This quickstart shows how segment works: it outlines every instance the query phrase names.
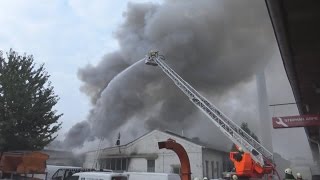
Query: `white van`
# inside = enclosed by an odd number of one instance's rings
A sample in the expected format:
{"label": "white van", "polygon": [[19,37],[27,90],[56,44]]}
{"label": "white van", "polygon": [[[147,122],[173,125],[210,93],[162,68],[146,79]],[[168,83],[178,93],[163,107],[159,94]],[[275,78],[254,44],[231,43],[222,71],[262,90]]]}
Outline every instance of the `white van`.
{"label": "white van", "polygon": [[47,180],[52,180],[53,175],[59,170],[62,169],[81,169],[81,167],[71,166],[60,166],[52,165],[48,165],[46,166]]}
{"label": "white van", "polygon": [[76,173],[66,179],[67,180],[128,180],[128,175],[122,173],[106,172],[79,172],[81,173]]}
{"label": "white van", "polygon": [[180,176],[177,174],[160,173],[156,173],[138,172],[126,172],[125,175],[126,173],[129,177],[129,180],[181,180]]}

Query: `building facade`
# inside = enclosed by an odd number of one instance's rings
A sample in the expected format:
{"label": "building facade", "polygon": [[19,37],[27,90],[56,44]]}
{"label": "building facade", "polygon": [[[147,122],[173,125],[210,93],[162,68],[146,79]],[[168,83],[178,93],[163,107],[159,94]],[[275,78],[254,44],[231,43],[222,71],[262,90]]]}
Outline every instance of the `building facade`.
{"label": "building facade", "polygon": [[190,139],[178,135],[171,132],[154,130],[127,144],[103,149],[99,151],[91,151],[86,153],[84,165],[85,168],[93,168],[91,167],[122,171],[143,172],[148,172],[180,173],[180,162],[177,156],[173,151],[165,149],[158,149],[158,142],[165,141],[170,138],[181,144],[185,149],[189,157],[191,168],[192,178],[198,177],[201,178],[205,177],[212,178],[217,178],[222,177],[222,172],[230,169],[230,162],[228,153],[208,148]]}
{"label": "building facade", "polygon": [[73,153],[68,151],[52,150],[47,149],[40,151],[42,152],[49,155],[49,158],[46,163],[49,165],[66,166],[72,166],[79,165],[79,163],[77,164]]}

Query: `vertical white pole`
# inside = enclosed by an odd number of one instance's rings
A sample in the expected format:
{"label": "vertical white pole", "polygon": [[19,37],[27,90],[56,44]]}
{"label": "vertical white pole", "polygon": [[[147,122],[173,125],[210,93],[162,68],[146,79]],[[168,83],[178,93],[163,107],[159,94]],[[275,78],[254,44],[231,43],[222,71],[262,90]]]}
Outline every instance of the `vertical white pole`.
{"label": "vertical white pole", "polygon": [[268,97],[267,93],[265,76],[264,71],[257,73],[256,78],[258,99],[259,117],[261,144],[265,147],[271,152],[273,152],[272,140],[272,136],[271,131],[272,125],[268,104]]}
{"label": "vertical white pole", "polygon": [[[272,140],[272,136],[271,131],[272,125],[269,111],[268,102],[268,98],[266,84],[265,76],[264,71],[260,71],[262,72],[257,73],[256,77],[258,101],[260,129],[260,136],[262,145],[267,148],[270,152],[273,152]],[[268,175],[265,175],[264,178],[266,180],[268,179]]]}

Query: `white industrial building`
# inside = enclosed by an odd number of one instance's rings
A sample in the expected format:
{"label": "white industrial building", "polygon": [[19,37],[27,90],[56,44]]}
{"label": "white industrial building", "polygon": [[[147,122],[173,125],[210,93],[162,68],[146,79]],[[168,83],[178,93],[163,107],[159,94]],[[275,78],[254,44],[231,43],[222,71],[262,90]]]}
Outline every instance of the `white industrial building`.
{"label": "white industrial building", "polygon": [[222,177],[222,172],[225,171],[230,170],[231,166],[228,153],[209,148],[201,143],[195,141],[178,135],[171,132],[165,131],[154,130],[124,145],[102,149],[99,151],[91,151],[86,153],[84,165],[85,168],[91,168],[97,166],[97,168],[109,169],[121,171],[146,172],[153,172],[176,173],[180,173],[180,162],[177,156],[173,151],[165,149],[158,149],[158,141],[165,141],[170,138],[181,144],[185,149],[188,154],[191,166],[192,178],[199,177],[217,178]]}

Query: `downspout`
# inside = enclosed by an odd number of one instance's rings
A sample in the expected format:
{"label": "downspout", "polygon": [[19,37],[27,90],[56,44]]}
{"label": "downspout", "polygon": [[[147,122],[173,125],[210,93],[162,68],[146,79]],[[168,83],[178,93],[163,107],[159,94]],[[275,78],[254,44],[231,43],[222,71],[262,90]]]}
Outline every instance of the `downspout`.
{"label": "downspout", "polygon": [[174,140],[173,139],[169,139],[166,141],[158,142],[159,149],[163,149],[164,148],[172,150],[178,155],[180,161],[181,167],[181,180],[191,180],[191,173],[190,162],[187,153],[182,145],[178,143]]}
{"label": "downspout", "polygon": [[320,149],[320,145],[318,141],[315,140],[308,137],[309,141],[318,145],[319,150]]}
{"label": "downspout", "polygon": [[[310,142],[316,144],[318,147],[318,152],[316,153],[320,154],[320,143],[317,141],[309,137],[307,137]],[[320,165],[319,155],[317,160],[316,158],[316,161],[317,165]],[[312,149],[311,150],[312,152]]]}

